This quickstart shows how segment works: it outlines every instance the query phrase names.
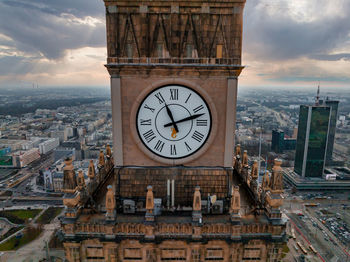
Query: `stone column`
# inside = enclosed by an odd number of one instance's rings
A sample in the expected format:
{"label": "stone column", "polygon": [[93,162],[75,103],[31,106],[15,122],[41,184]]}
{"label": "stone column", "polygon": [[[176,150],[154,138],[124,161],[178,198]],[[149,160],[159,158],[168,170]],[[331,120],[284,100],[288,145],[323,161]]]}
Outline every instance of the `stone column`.
{"label": "stone column", "polygon": [[116,166],[123,166],[123,151],[122,144],[123,146],[122,139],[123,139],[122,134],[122,125],[123,127],[122,118],[122,111],[121,84],[121,80],[119,76],[111,75],[111,101],[113,121],[112,120],[113,130],[113,156]]}
{"label": "stone column", "polygon": [[233,167],[233,150],[235,142],[235,135],[236,115],[237,93],[237,88],[238,82],[237,77],[228,78],[227,88],[226,115],[226,121],[225,140],[224,167]]}

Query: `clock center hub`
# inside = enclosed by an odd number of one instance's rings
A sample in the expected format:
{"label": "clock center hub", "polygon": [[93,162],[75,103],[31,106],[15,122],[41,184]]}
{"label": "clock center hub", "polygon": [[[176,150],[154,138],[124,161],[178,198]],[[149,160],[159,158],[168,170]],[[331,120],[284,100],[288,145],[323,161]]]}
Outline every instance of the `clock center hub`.
{"label": "clock center hub", "polygon": [[[191,120],[175,124],[179,127],[177,132],[173,125],[168,127],[164,127],[164,125],[170,122],[169,117],[167,113],[166,107],[164,106],[159,110],[155,119],[155,125],[156,129],[160,136],[169,141],[179,141],[186,137],[191,131],[193,126],[193,121]],[[179,120],[187,117],[191,116],[189,110],[183,106],[178,104],[169,104],[168,107],[173,113],[175,123]]]}

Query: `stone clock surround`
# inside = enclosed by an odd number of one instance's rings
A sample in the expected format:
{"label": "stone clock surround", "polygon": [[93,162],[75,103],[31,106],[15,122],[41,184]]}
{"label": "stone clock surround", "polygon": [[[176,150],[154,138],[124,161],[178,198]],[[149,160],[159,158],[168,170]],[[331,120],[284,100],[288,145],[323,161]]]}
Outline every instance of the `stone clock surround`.
{"label": "stone clock surround", "polygon": [[[185,164],[189,166],[219,166],[232,167],[233,153],[236,109],[237,81],[237,77],[204,75],[200,76],[187,76],[189,75],[174,77],[164,76],[158,71],[159,75],[152,74],[148,75],[142,73],[136,76],[128,74],[119,76],[112,74],[111,81],[111,91],[112,101],[114,157],[116,166],[131,166],[129,165],[142,166],[179,165]],[[197,152],[187,158],[174,160],[165,159],[155,155],[146,149],[138,136],[135,125],[136,113],[139,105],[145,96],[154,89],[168,84],[177,84],[187,86],[200,93],[207,102],[212,112],[212,131],[205,145]]]}
{"label": "stone clock surround", "polygon": [[[140,150],[150,158],[158,162],[169,165],[176,165],[185,164],[190,162],[196,159],[208,150],[216,135],[217,131],[218,121],[216,108],[214,103],[206,91],[199,86],[192,82],[184,79],[171,78],[157,81],[153,83],[148,87],[144,89],[136,99],[132,107],[130,117],[130,128],[134,141]],[[196,91],[202,96],[209,106],[212,118],[212,126],[210,134],[208,139],[204,145],[195,153],[187,157],[180,159],[169,159],[158,156],[154,154],[145,147],[143,143],[139,137],[136,127],[136,117],[138,109],[140,105],[146,96],[155,89],[168,85],[182,85],[191,88]]]}

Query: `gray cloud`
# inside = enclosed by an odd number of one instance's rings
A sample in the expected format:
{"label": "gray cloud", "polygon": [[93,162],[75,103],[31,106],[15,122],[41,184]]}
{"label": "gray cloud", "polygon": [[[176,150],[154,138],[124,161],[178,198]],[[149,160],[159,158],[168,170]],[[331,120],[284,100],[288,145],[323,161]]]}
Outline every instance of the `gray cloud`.
{"label": "gray cloud", "polygon": [[[87,46],[94,47],[100,47],[105,46],[105,24],[99,23],[95,26],[78,22],[73,18],[85,18],[86,16],[99,17],[103,21],[104,8],[102,1],[94,0],[76,0],[72,1],[64,0],[49,0],[51,1],[38,0],[34,2],[17,0],[8,0],[0,2],[0,15],[2,22],[0,25],[0,32],[13,40],[16,47],[20,51],[36,54],[41,54],[49,59],[58,59],[62,57],[66,49],[74,49]],[[71,20],[67,19],[71,16]]]}
{"label": "gray cloud", "polygon": [[[292,59],[300,57],[311,57],[315,59],[327,60],[326,57],[330,52],[341,45],[349,39],[350,27],[349,19],[350,13],[350,1],[345,2],[342,11],[348,14],[345,16],[337,16],[316,20],[310,22],[302,21],[297,21],[290,16],[287,9],[281,8],[281,12],[275,16],[269,16],[266,8],[258,7],[259,0],[250,0],[246,3],[244,26],[244,51],[250,54],[257,58],[271,61],[278,60]],[[342,59],[342,56],[327,57],[328,59]]]}
{"label": "gray cloud", "polygon": [[318,60],[329,61],[336,61],[341,60],[350,61],[350,53],[341,53],[339,54],[333,54],[329,55],[325,54],[314,54],[309,56],[310,58]]}
{"label": "gray cloud", "polygon": [[3,56],[5,57],[0,57],[0,76],[14,76],[18,74],[26,74],[32,71],[33,69],[33,62],[36,60],[31,59],[27,59],[23,57],[15,56]]}

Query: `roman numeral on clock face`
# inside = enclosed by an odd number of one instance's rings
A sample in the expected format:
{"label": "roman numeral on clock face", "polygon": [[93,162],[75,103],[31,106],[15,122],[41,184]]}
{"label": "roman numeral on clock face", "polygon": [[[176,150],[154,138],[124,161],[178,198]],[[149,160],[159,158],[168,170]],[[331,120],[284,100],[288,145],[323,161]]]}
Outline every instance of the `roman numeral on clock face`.
{"label": "roman numeral on clock face", "polygon": [[205,106],[201,105],[193,109],[193,112],[196,113],[205,108],[203,107]]}
{"label": "roman numeral on clock face", "polygon": [[190,93],[187,98],[185,102],[186,104],[190,98],[192,94]]}
{"label": "roman numeral on clock face", "polygon": [[151,125],[151,119],[143,120],[145,119],[140,119],[140,124],[145,126],[146,125]]}
{"label": "roman numeral on clock face", "polygon": [[150,110],[152,113],[156,110],[154,108],[150,107],[146,104],[145,103],[144,108]]}
{"label": "roman numeral on clock face", "polygon": [[152,129],[150,129],[150,130],[143,134],[143,136],[147,143],[151,142],[155,137],[156,139],[156,137]]}
{"label": "roman numeral on clock face", "polygon": [[176,146],[174,145],[170,145],[170,151],[171,155],[177,155],[176,148]]}
{"label": "roman numeral on clock face", "polygon": [[201,142],[204,137],[204,135],[197,131],[195,131],[192,136],[193,139],[199,142]]}
{"label": "roman numeral on clock face", "polygon": [[160,104],[164,103],[165,101],[163,97],[160,92],[156,93],[155,95],[158,100]]}
{"label": "roman numeral on clock face", "polygon": [[154,148],[154,149],[158,151],[158,152],[162,152],[163,148],[165,143],[160,140],[159,139]]}
{"label": "roman numeral on clock face", "polygon": [[207,126],[208,120],[201,120],[197,119],[196,121],[196,125],[199,126]]}
{"label": "roman numeral on clock face", "polygon": [[178,89],[170,89],[170,100],[178,100]]}
{"label": "roman numeral on clock face", "polygon": [[190,152],[192,150],[190,146],[185,142],[185,145],[188,152]]}

